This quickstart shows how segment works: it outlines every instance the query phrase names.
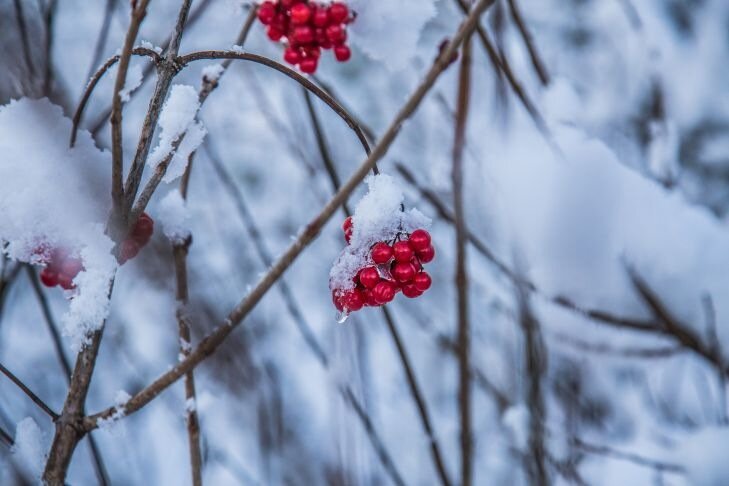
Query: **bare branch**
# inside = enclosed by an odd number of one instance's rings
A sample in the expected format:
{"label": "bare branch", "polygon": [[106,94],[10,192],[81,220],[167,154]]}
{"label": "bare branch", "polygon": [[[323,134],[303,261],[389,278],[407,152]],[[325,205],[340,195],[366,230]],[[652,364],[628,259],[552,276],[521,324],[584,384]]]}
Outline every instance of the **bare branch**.
{"label": "bare branch", "polygon": [[550,77],[546,68],[537,50],[531,35],[524,20],[516,0],[508,0],[508,3],[511,15],[518,29],[527,49],[533,66],[543,86],[550,84]]}
{"label": "bare branch", "polygon": [[588,443],[576,437],[572,437],[571,442],[577,447],[584,452],[611,457],[615,459],[627,461],[637,465],[661,471],[682,474],[686,472],[683,466],[671,463],[661,461],[649,458],[636,454],[622,451],[606,446]]}
{"label": "bare branch", "polygon": [[[316,236],[336,210],[362,181],[375,164],[387,151],[399,132],[402,125],[415,111],[440,75],[446,68],[452,55],[461,44],[466,36],[474,29],[480,16],[495,0],[479,0],[452,39],[438,57],[424,79],[397,114],[382,138],[374,148],[369,156],[324,207],[316,217],[311,220],[302,233],[279,258],[253,289],[230,313],[225,321],[204,338],[188,357],[131,398],[123,407],[127,414],[132,414],[144,406],[165,389],[215,351],[217,348],[251,311],[265,294]],[[85,430],[90,430],[96,427],[99,419],[108,417],[115,412],[113,407],[85,419]]]}
{"label": "bare branch", "polygon": [[26,385],[3,365],[4,364],[0,363],[0,371],[25,393],[30,399],[54,421],[58,419],[59,415],[56,413]]}

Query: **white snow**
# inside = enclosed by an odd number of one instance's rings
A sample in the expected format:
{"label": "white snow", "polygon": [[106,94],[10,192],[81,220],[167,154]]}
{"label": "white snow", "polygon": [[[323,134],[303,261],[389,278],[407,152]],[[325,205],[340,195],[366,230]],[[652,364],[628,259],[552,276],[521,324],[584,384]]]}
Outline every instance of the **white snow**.
{"label": "white snow", "polygon": [[124,87],[119,93],[120,100],[125,103],[129,101],[131,93],[141,85],[143,78],[143,73],[140,64],[134,64],[128,69],[127,76]]}
{"label": "white snow", "polygon": [[147,163],[154,168],[173,151],[173,144],[186,133],[185,137],[175,153],[164,176],[163,181],[170,182],[183,174],[187,165],[189,154],[199,146],[205,136],[206,132],[201,123],[194,121],[200,106],[197,90],[191,86],[187,85],[173,85],[159,118],[158,124],[161,130],[158,144],[149,156]]}
{"label": "white snow", "polygon": [[152,50],[158,54],[162,54],[163,50],[161,47],[157,46],[150,42],[143,39],[140,43],[141,47],[143,47]]}
{"label": "white snow", "polygon": [[528,408],[523,404],[519,404],[510,407],[504,412],[502,420],[504,427],[508,432],[515,447],[521,451],[525,451],[527,446],[529,431],[529,420],[530,416]]}
{"label": "white snow", "polygon": [[[435,0],[410,0],[388,1],[352,0],[347,3],[357,14],[356,20],[348,26],[348,31],[350,42],[371,58],[382,62],[390,69],[394,70],[403,69],[415,57],[417,44],[425,24],[436,15]],[[434,50],[433,57],[437,54]]]}
{"label": "white snow", "polygon": [[36,100],[22,99],[0,107],[0,229],[0,240],[8,242],[5,251],[10,258],[37,264],[52,248],[67,248],[81,256],[85,269],[74,279],[78,289],[73,292],[68,312],[62,316],[64,334],[70,337],[75,349],[85,341],[87,333],[100,327],[108,313],[108,285],[117,264],[110,253],[112,242],[104,233],[104,225],[109,209],[108,175],[111,162],[109,153],[98,149],[88,133],[81,129],[74,148],[67,147],[71,129],[71,121],[63,116],[61,109],[53,105],[46,99]]}
{"label": "white snow", "polygon": [[164,234],[174,243],[180,243],[190,236],[189,223],[189,213],[186,206],[186,202],[182,197],[178,190],[172,190],[159,202],[157,215],[158,219],[162,224]]}
{"label": "white snow", "polygon": [[210,81],[217,81],[223,72],[224,68],[221,63],[216,63],[204,67],[201,72],[202,77]]}
{"label": "white snow", "polygon": [[687,471],[687,484],[706,486],[721,486],[729,484],[729,462],[727,458],[727,444],[729,444],[729,428],[713,428],[709,427],[701,430],[688,437],[679,447],[674,457],[674,461],[678,464],[683,464]]}
{"label": "white snow", "polygon": [[45,462],[45,455],[47,447],[46,441],[41,430],[35,421],[30,417],[26,417],[16,425],[15,440],[12,450],[17,459],[18,464],[23,468],[27,475],[39,480],[41,476]]}
{"label": "white snow", "polygon": [[429,228],[431,221],[418,210],[414,208],[402,212],[401,205],[404,201],[402,189],[397,181],[389,175],[370,175],[365,181],[368,186],[368,192],[358,203],[352,217],[353,231],[350,244],[346,246],[331,269],[330,276],[330,289],[347,289],[353,286],[352,279],[360,269],[366,265],[369,260],[369,249],[377,242],[391,240],[400,232],[411,232],[419,228]]}

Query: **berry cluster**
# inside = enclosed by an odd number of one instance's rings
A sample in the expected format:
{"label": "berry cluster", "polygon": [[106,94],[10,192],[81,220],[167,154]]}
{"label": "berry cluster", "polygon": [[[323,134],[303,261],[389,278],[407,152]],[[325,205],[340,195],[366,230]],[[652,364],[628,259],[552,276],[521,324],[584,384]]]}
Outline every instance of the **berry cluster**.
{"label": "berry cluster", "polygon": [[[407,298],[417,298],[430,288],[432,281],[430,276],[423,268],[423,264],[431,262],[435,256],[435,250],[431,242],[431,235],[425,229],[418,229],[410,233],[399,233],[393,240],[378,242],[371,247],[369,256],[371,263],[358,271],[354,278],[355,288],[346,290],[333,290],[332,297],[335,307],[341,312],[357,311],[366,306],[378,307],[391,302],[400,290]],[[351,216],[344,221],[343,228],[346,242],[349,244],[353,228]]]}
{"label": "berry cluster", "polygon": [[311,74],[316,71],[322,49],[332,49],[335,57],[340,62],[347,62],[351,56],[351,50],[346,44],[347,36],[346,25],[354,19],[345,3],[338,2],[326,5],[306,0],[284,0],[272,1],[268,0],[259,5],[258,18],[267,28],[267,35],[273,41],[277,42],[285,38],[287,46],[284,52],[284,60],[290,64],[297,65],[302,72]]}
{"label": "berry cluster", "polygon": [[[59,248],[49,249],[44,246],[39,246],[35,252],[45,266],[40,275],[41,282],[46,286],[51,287],[60,286],[64,289],[70,290],[75,288],[74,279],[84,268],[82,261],[78,256],[73,256],[72,251],[66,248]],[[143,213],[138,219],[126,239],[121,243],[117,259],[120,265],[133,258],[138,254],[142,247],[148,243],[154,231],[154,222],[148,214]]]}

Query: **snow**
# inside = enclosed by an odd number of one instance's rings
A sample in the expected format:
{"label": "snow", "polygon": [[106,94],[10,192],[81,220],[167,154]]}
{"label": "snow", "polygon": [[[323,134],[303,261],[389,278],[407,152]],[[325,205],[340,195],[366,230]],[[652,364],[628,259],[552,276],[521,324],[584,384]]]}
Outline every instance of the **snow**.
{"label": "snow", "polygon": [[382,173],[378,175],[369,175],[365,181],[369,190],[358,203],[352,216],[353,230],[351,241],[342,252],[330,271],[330,288],[345,290],[353,287],[353,278],[359,270],[369,263],[369,250],[375,243],[394,239],[401,232],[410,233],[416,229],[430,227],[431,221],[416,208],[403,211],[401,207],[404,201],[403,189],[393,177]]}
{"label": "snow", "polygon": [[119,93],[120,100],[125,103],[129,101],[131,93],[135,91],[141,84],[143,79],[143,72],[141,66],[138,64],[134,64],[128,69],[127,76],[124,87]]}
{"label": "snow", "polygon": [[19,464],[28,476],[40,480],[45,462],[45,455],[48,445],[41,430],[35,421],[30,417],[26,417],[16,425],[15,440],[12,451],[18,460]]}
{"label": "snow", "polygon": [[530,414],[528,408],[523,404],[518,404],[510,407],[505,411],[502,420],[504,426],[510,435],[514,445],[519,451],[526,451],[529,437],[529,426]]}
{"label": "snow", "polygon": [[212,64],[204,67],[201,72],[202,77],[207,80],[211,82],[213,81],[217,81],[221,75],[224,71],[224,66],[220,63],[215,63],[217,64]]}
{"label": "snow", "polygon": [[189,213],[186,207],[186,203],[178,190],[172,190],[161,200],[158,206],[158,219],[162,224],[164,234],[174,243],[182,243],[190,236],[189,223]]}
{"label": "snow", "polygon": [[674,456],[674,463],[683,464],[687,471],[686,484],[706,486],[721,486],[729,483],[729,461],[727,461],[726,446],[729,442],[729,428],[714,428],[710,427],[698,431],[687,437],[677,450]]}
{"label": "snow", "polygon": [[160,129],[159,142],[150,155],[147,162],[152,168],[156,167],[159,163],[173,151],[173,145],[181,136],[185,137],[180,144],[173,157],[163,178],[163,182],[170,182],[183,175],[187,165],[189,156],[202,142],[206,134],[206,130],[201,123],[195,121],[200,105],[197,91],[192,86],[176,84],[172,86],[169,96],[165,103],[158,122]]}
{"label": "snow", "polygon": [[434,18],[436,13],[435,0],[409,0],[389,1],[349,0],[348,4],[351,10],[357,13],[356,21],[348,26],[348,32],[352,45],[356,46],[370,58],[383,62],[390,70],[397,70],[404,69],[415,56],[417,44],[425,24],[430,20]]}
{"label": "snow", "polygon": [[42,256],[53,248],[67,248],[81,255],[85,269],[74,279],[78,289],[73,292],[68,310],[61,318],[64,334],[71,338],[72,347],[76,349],[86,341],[88,332],[99,329],[108,313],[108,286],[117,264],[110,253],[112,242],[104,233],[104,223],[108,214],[108,169],[111,163],[109,153],[96,148],[88,132],[81,130],[74,148],[67,147],[72,122],[63,116],[61,109],[45,99],[38,100],[20,99],[0,108],[0,153],[4,155],[0,161],[0,240],[7,242],[6,253],[10,258],[31,263],[41,263]]}
{"label": "snow", "polygon": [[143,39],[140,43],[141,47],[146,48],[152,50],[158,54],[162,54],[163,50],[161,47],[157,46],[150,42]]}

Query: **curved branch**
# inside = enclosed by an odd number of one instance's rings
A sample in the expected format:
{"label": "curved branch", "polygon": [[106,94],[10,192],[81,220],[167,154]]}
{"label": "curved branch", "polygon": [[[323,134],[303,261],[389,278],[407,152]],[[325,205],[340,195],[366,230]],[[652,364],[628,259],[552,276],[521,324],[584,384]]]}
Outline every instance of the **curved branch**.
{"label": "curved branch", "polygon": [[291,78],[320,99],[330,107],[355,133],[368,156],[370,155],[371,149],[363,130],[354,118],[332,97],[326,92],[308,79],[294,70],[267,57],[250,53],[238,51],[206,50],[179,56],[176,62],[183,68],[192,62],[202,60],[222,59],[241,60],[248,61],[267,66]]}
{"label": "curved branch", "polygon": [[[224,321],[210,332],[187,357],[135,395],[121,407],[126,415],[136,412],[145,406],[163,391],[217,350],[235,328],[239,325],[302,252],[316,237],[337,209],[360,184],[378,160],[384,156],[398,135],[403,124],[411,117],[444,70],[448,67],[450,59],[465,39],[474,29],[479,18],[496,0],[479,0],[475,5],[452,39],[439,55],[421,82],[403,105],[374,149],[323,208],[306,226],[301,234],[291,244],[254,287],[231,311]],[[99,419],[109,418],[117,411],[119,407],[112,407],[83,419],[83,429],[87,432],[97,427]],[[229,53],[235,58],[244,53]],[[258,61],[266,59],[256,55]],[[186,61],[195,60],[191,56]],[[252,59],[249,54],[245,57]]]}
{"label": "curved branch", "polygon": [[[70,146],[73,147],[75,143],[79,126],[83,113],[93,91],[99,82],[110,68],[114,66],[120,59],[120,55],[115,55],[110,58],[94,73],[86,87],[72,119],[73,125],[70,141]],[[142,47],[135,47],[132,51],[132,55],[150,57],[152,61],[156,64],[161,61],[161,56],[154,50]]]}

